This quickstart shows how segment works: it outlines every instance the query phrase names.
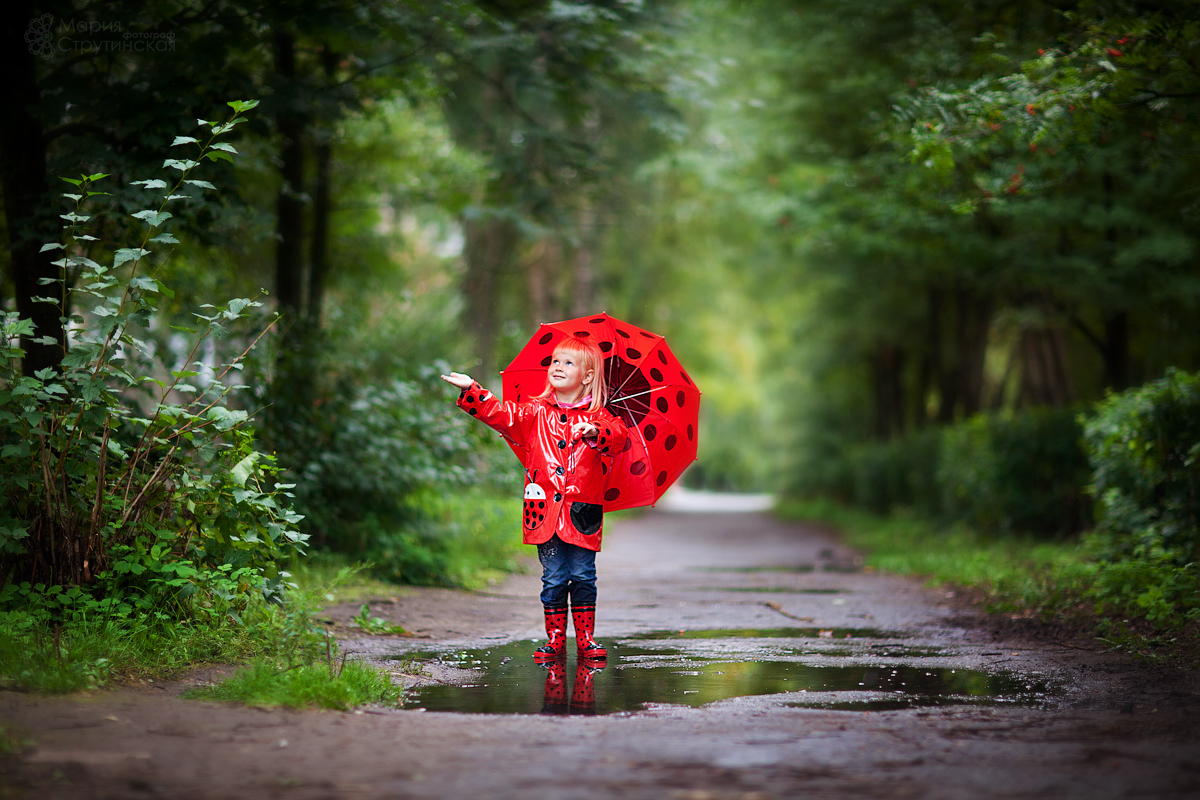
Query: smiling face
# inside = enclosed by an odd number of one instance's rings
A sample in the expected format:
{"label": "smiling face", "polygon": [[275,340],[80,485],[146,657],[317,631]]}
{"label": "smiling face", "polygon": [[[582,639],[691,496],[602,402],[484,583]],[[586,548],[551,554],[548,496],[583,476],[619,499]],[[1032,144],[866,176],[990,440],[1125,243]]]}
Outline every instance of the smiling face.
{"label": "smiling face", "polygon": [[593,370],[584,365],[582,356],[562,350],[556,350],[553,354],[547,373],[548,380],[560,402],[571,403],[575,402],[582,396],[585,386],[591,384],[593,377]]}

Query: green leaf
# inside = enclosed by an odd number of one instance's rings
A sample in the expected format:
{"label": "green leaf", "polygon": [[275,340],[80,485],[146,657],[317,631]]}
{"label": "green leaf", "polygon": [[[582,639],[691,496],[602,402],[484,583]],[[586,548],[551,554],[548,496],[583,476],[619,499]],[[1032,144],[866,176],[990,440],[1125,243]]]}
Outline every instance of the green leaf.
{"label": "green leaf", "polygon": [[65,249],[65,245],[60,243],[48,243],[43,245],[39,251],[39,253],[46,252],[50,250],[57,249]]}
{"label": "green leaf", "polygon": [[168,184],[164,181],[159,179],[146,179],[148,180],[132,181],[131,185],[141,185],[147,189],[155,189],[168,188]]}
{"label": "green leaf", "polygon": [[167,212],[159,212],[147,209],[134,213],[132,216],[147,222],[152,227],[157,227],[174,215]]}
{"label": "green leaf", "polygon": [[64,177],[60,177],[60,180],[62,180],[76,186],[81,186],[83,182],[82,180],[73,179]]}
{"label": "green leaf", "polygon": [[227,105],[234,109],[236,113],[240,114],[245,111],[251,110],[259,105],[259,101],[255,100],[251,100],[247,101],[231,101],[227,102]]}
{"label": "green leaf", "polygon": [[184,195],[170,195],[165,197],[165,201],[169,202],[176,199],[190,199],[190,196]]}
{"label": "green leaf", "polygon": [[221,150],[230,153],[237,154],[238,152],[232,145],[225,143],[214,143],[209,146],[214,150]]}
{"label": "green leaf", "polygon": [[190,160],[165,159],[162,167],[171,167],[182,171],[186,171],[196,166],[198,162]]}
{"label": "green leaf", "polygon": [[156,292],[159,290],[159,282],[153,278],[146,276],[137,276],[130,281],[130,287],[143,291]]}
{"label": "green leaf", "polygon": [[73,223],[80,222],[84,222],[91,218],[89,215],[80,215],[73,213],[58,215],[63,219],[67,220]]}
{"label": "green leaf", "polygon": [[199,140],[193,137],[187,136],[176,136],[170,146],[175,146],[183,144],[195,143],[199,143]]}
{"label": "green leaf", "polygon": [[219,160],[224,160],[233,163],[233,157],[227,153],[219,151],[210,150],[205,152],[203,157],[207,158],[214,161]]}
{"label": "green leaf", "polygon": [[197,124],[203,126],[210,126],[213,124],[206,120],[197,118]]}
{"label": "green leaf", "polygon": [[150,254],[151,251],[140,248],[124,248],[119,250],[115,253],[113,267],[116,268],[129,261],[137,261],[146,255]]}
{"label": "green leaf", "polygon": [[215,190],[217,188],[212,183],[202,180],[186,179],[184,183],[196,186],[202,188]]}
{"label": "green leaf", "polygon": [[60,196],[76,201],[76,202],[83,199],[83,195],[77,194],[64,193]]}
{"label": "green leaf", "polygon": [[252,473],[254,464],[259,454],[257,452],[253,452],[232,467],[231,474],[234,480],[239,486],[244,486]]}
{"label": "green leaf", "polygon": [[94,182],[104,178],[109,177],[110,173],[98,173],[86,176],[85,175],[85,180],[89,182]]}
{"label": "green leaf", "polygon": [[148,241],[159,243],[172,244],[176,244],[180,242],[173,234],[165,232],[152,238]]}

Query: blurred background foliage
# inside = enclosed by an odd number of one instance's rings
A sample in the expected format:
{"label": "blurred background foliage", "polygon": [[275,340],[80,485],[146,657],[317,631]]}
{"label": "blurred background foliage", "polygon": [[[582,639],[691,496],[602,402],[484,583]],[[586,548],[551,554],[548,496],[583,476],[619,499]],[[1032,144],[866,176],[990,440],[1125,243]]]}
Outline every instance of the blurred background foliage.
{"label": "blurred background foliage", "polygon": [[[539,322],[603,310],[664,334],[704,391],[699,460],[683,479],[694,488],[777,492],[968,524],[989,535],[1069,539],[1094,526],[1096,447],[1083,441],[1104,398],[1200,365],[1197,251],[1200,13],[1190,2],[861,0],[848,7],[832,0],[643,0],[340,3],[327,0],[107,3],[19,1],[6,5],[6,61],[12,84],[0,135],[6,238],[0,300],[49,331],[60,325],[28,302],[38,278],[56,274],[36,246],[58,230],[51,190],[59,173],[110,171],[117,186],[103,225],[119,240],[132,180],[163,158],[177,119],[200,115],[230,96],[261,99],[260,113],[240,133],[241,161],[214,171],[222,200],[190,200],[182,219],[191,236],[162,275],[177,291],[150,328],[165,363],[179,356],[170,326],[195,304],[264,287],[283,320],[237,402],[257,414],[259,440],[297,484],[295,502],[316,549],[374,561],[381,575],[405,581],[448,584],[511,565],[515,526],[519,473],[496,439],[456,416],[436,372],[456,367],[490,384]],[[40,51],[26,34],[47,14],[54,34]],[[170,49],[126,49],[126,32],[171,43]],[[1106,500],[1100,520],[1134,519],[1124,500]],[[243,343],[234,335],[203,355],[210,364]],[[28,370],[51,363],[40,345],[29,344]],[[1194,475],[1196,460],[1170,467]]]}

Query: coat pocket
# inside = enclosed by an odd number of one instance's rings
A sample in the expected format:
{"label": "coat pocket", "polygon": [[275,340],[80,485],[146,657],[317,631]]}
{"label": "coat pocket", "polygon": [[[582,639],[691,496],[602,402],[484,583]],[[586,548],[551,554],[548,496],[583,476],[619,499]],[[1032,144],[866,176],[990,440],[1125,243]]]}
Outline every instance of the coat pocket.
{"label": "coat pocket", "polygon": [[589,536],[600,530],[602,524],[603,508],[601,504],[573,502],[570,508],[570,518],[573,525],[582,535]]}

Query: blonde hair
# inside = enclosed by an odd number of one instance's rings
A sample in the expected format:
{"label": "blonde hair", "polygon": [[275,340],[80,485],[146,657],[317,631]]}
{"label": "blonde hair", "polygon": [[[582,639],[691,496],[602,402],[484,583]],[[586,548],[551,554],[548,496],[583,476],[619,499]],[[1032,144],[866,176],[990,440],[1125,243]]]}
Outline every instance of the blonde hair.
{"label": "blonde hair", "polygon": [[[576,359],[585,372],[591,371],[593,376],[590,383],[585,384],[585,391],[591,393],[591,401],[587,409],[593,413],[603,407],[607,399],[607,389],[604,371],[604,357],[598,345],[588,340],[573,336],[569,336],[555,346],[552,355],[564,353]],[[547,378],[545,390],[533,399],[547,399],[553,396],[555,391]]]}

